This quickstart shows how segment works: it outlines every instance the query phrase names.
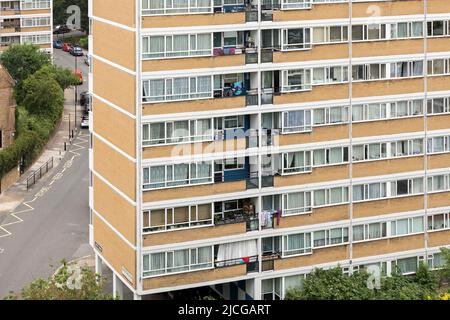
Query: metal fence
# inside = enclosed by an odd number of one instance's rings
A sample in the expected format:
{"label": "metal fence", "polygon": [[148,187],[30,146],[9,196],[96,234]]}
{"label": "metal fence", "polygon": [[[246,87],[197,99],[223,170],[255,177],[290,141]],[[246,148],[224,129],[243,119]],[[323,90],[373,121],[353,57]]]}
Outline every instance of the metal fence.
{"label": "metal fence", "polygon": [[27,179],[27,190],[32,186],[40,179],[51,169],[53,168],[53,163],[54,165],[53,158],[52,156],[51,159],[50,159],[37,170],[32,173]]}

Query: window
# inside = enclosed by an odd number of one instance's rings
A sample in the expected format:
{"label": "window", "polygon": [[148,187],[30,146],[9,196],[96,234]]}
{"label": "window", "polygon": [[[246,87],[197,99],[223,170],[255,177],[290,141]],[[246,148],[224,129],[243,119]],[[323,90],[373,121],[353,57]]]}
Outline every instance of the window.
{"label": "window", "polygon": [[427,143],[427,147],[428,153],[434,153],[449,152],[450,150],[450,136],[439,136],[441,137],[436,137],[428,138]]}
{"label": "window", "polygon": [[212,217],[212,205],[210,204],[204,204],[181,207],[157,209],[148,210],[143,212],[143,231],[146,232],[165,231],[170,230],[193,227],[201,225],[212,225],[213,222]]}
{"label": "window", "polygon": [[348,187],[334,187],[336,188],[324,189],[314,190],[313,195],[314,193],[314,207],[318,207],[327,205],[331,205],[340,204],[348,202]]}
{"label": "window", "polygon": [[172,187],[184,185],[207,183],[212,183],[212,162],[199,162],[188,164],[184,163],[180,164],[174,164],[154,166],[148,167],[143,169],[143,189],[150,189]]}
{"label": "window", "polygon": [[391,183],[391,196],[413,195],[423,193],[423,178],[416,178],[412,179],[408,179],[393,181]]}
{"label": "window", "polygon": [[315,44],[334,43],[343,42],[348,40],[348,26],[331,26],[327,27],[313,27],[313,43]]}
{"label": "window", "polygon": [[384,222],[380,223],[372,223],[353,226],[353,240],[356,241],[369,240],[374,239],[378,239],[383,238],[387,236],[387,231],[386,224],[387,223]]}
{"label": "window", "polygon": [[372,200],[379,199],[387,197],[386,186],[386,182],[381,182],[383,183],[376,183],[357,185],[353,186],[353,199],[355,202],[357,201]]}
{"label": "window", "polygon": [[391,76],[391,78],[402,78],[406,77],[423,76],[423,61],[410,61],[408,62],[395,62],[390,64]]}
{"label": "window", "polygon": [[212,81],[211,76],[199,76],[197,77],[188,77],[164,79],[146,80],[143,81],[143,102],[157,102],[164,101],[185,100],[203,98],[212,98]]}
{"label": "window", "polygon": [[387,143],[371,143],[373,144],[369,144],[359,145],[353,146],[353,160],[356,161],[372,160],[381,159],[387,158]]}
{"label": "window", "polygon": [[384,24],[371,24],[369,25],[356,25],[352,26],[352,40],[355,41],[370,40],[374,40],[385,39],[386,37],[386,25]]}
{"label": "window", "polygon": [[313,110],[314,126],[332,124],[344,123],[348,122],[348,107],[343,107],[337,106],[339,107],[331,107],[315,109]]}
{"label": "window", "polygon": [[387,78],[386,77],[386,64],[366,64],[362,65],[354,65],[352,71],[352,73],[353,81],[374,80]]}
{"label": "window", "polygon": [[298,151],[300,152],[284,153],[283,156],[283,174],[295,173],[304,172],[311,172],[312,168],[311,163],[311,151]]}
{"label": "window", "polygon": [[336,244],[340,244],[348,242],[348,228],[346,227],[344,228],[337,228],[326,230],[314,231],[313,236],[313,248],[327,246]]}
{"label": "window", "polygon": [[399,259],[394,262],[394,267],[397,268],[400,273],[403,274],[415,273],[417,271],[418,265],[418,261],[417,257],[413,257],[409,258]]}
{"label": "window", "polygon": [[440,20],[436,21],[428,21],[427,24],[427,32],[429,37],[436,37],[440,36],[449,35],[449,21],[443,21]]}
{"label": "window", "polygon": [[400,23],[395,23],[391,24],[391,38],[394,39],[410,38],[419,37],[423,37],[423,23],[421,22],[398,22]]}
{"label": "window", "polygon": [[294,70],[287,70],[283,71],[283,91],[287,92],[292,91],[297,91],[306,90],[311,88],[311,70],[307,69],[296,69]]}
{"label": "window", "polygon": [[283,122],[282,131],[283,133],[296,132],[311,131],[312,128],[311,123],[311,110],[302,110],[300,111],[293,111],[283,112],[282,116],[283,118]]}
{"label": "window", "polygon": [[275,278],[273,279],[264,279],[261,284],[262,288],[261,290],[262,300],[281,300],[281,279],[283,278]]}
{"label": "window", "polygon": [[301,254],[310,253],[311,251],[311,233],[300,233],[298,234],[292,234],[284,236],[283,256],[288,256]]}
{"label": "window", "polygon": [[322,67],[313,69],[313,81],[312,83],[317,85],[319,84],[336,83],[340,83],[348,81],[347,70],[348,70],[346,66],[337,66],[335,67]]}
{"label": "window", "polygon": [[286,29],[282,30],[283,38],[283,43],[282,50],[293,50],[300,49],[311,48],[310,29],[308,28],[299,28],[297,29]]}
{"label": "window", "polygon": [[206,247],[202,247],[190,249],[177,250],[165,252],[148,254],[143,254],[143,276],[146,277],[158,275],[191,271],[201,269],[213,268],[213,257],[211,245]]}
{"label": "window", "polygon": [[284,199],[283,208],[283,216],[293,215],[298,214],[309,212],[312,210],[311,203],[311,192],[298,192],[294,193],[285,194],[283,198]]}
{"label": "window", "polygon": [[430,192],[434,192],[447,191],[449,188],[449,175],[434,175],[436,176],[432,176],[428,177],[428,191]]}
{"label": "window", "polygon": [[313,160],[314,166],[317,166],[333,164],[340,164],[348,162],[348,147],[335,147],[337,148],[319,149],[313,151]]}
{"label": "window", "polygon": [[390,143],[390,156],[392,157],[396,157],[416,155],[423,154],[423,139],[416,139],[412,140],[404,140],[393,142]]}
{"label": "window", "polygon": [[424,232],[424,220],[422,216],[419,217],[409,218],[394,220],[396,221],[391,221],[391,236],[399,236],[411,234]]}
{"label": "window", "polygon": [[450,59],[437,59],[433,60],[429,60],[428,63],[428,75],[444,75],[449,74],[450,70]]}
{"label": "window", "polygon": [[210,33],[206,33],[204,34],[189,34],[181,35],[159,36],[151,36],[143,37],[142,43],[143,59],[163,58],[172,57],[184,57],[193,56],[212,55],[212,37]]}
{"label": "window", "polygon": [[435,214],[428,216],[428,230],[434,230],[449,229],[450,227],[450,214],[448,213],[437,213],[439,214]]}
{"label": "window", "polygon": [[142,0],[142,15],[159,15],[166,14],[189,13],[205,13],[212,12],[212,0]]}
{"label": "window", "polygon": [[212,128],[211,130],[212,119],[201,119],[197,120],[191,120],[145,124],[143,126],[142,138],[144,146],[151,145],[165,144],[186,142],[203,141],[212,140]]}
{"label": "window", "polygon": [[450,111],[449,97],[443,97],[441,98],[432,98],[427,100],[427,110],[429,114],[434,114],[449,113]]}

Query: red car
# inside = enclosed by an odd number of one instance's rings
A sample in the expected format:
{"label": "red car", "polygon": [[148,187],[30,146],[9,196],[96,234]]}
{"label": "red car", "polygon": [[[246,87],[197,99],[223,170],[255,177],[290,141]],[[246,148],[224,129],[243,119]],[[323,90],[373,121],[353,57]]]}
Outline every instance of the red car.
{"label": "red car", "polygon": [[69,52],[73,45],[71,44],[73,43],[64,43],[62,49],[63,51],[68,52]]}
{"label": "red car", "polygon": [[84,81],[82,71],[78,69],[77,69],[75,70],[74,70],[73,74],[79,79],[79,83],[78,83],[79,85],[83,84]]}

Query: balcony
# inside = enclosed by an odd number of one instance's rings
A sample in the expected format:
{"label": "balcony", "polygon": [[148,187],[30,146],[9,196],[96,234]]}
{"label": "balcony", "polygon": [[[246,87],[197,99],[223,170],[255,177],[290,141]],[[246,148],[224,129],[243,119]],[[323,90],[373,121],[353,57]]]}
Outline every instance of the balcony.
{"label": "balcony", "polygon": [[215,268],[222,268],[231,267],[239,265],[245,265],[246,267],[246,274],[251,273],[258,272],[259,270],[259,264],[258,257],[256,254],[255,256],[251,256],[247,257],[230,259],[226,260],[219,261],[215,261],[214,266],[215,264]]}

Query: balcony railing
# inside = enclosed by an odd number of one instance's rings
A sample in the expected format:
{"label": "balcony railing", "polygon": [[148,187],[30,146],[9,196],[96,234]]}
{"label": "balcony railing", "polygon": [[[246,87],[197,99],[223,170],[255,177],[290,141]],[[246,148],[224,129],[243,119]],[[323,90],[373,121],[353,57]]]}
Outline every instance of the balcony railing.
{"label": "balcony railing", "polygon": [[[258,215],[255,213],[244,213],[244,209],[240,209],[236,210],[230,211],[222,213],[225,216],[221,217],[216,215],[215,220],[215,225],[219,225],[234,224],[246,222],[247,223],[254,221],[258,221]],[[250,229],[252,229],[251,226]]]}
{"label": "balcony railing", "polygon": [[259,267],[258,264],[258,256],[249,256],[251,257],[246,257],[238,258],[227,260],[219,261],[215,261],[215,266],[216,268],[220,268],[238,265],[246,264],[247,273],[256,272],[258,272]]}
{"label": "balcony railing", "polygon": [[261,269],[263,272],[266,271],[270,271],[274,270],[274,261],[281,258],[281,252],[273,252],[271,253],[263,253],[261,265]]}

